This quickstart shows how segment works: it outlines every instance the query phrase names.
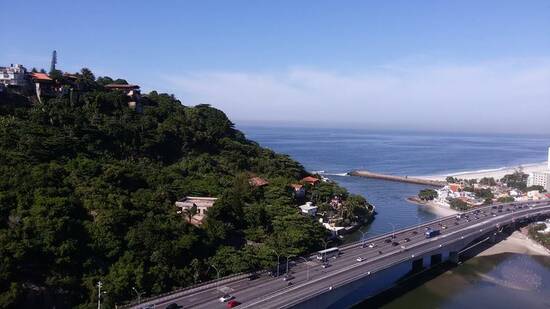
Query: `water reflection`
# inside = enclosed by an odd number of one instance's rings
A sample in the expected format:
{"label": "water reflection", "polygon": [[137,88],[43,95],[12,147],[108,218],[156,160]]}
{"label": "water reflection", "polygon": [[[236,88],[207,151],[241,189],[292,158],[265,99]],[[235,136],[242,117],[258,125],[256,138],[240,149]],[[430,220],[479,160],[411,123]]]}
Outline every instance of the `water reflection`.
{"label": "water reflection", "polygon": [[507,253],[492,256],[476,257],[469,260],[457,267],[429,281],[385,304],[383,308],[393,309],[402,308],[485,308],[550,308],[550,258],[546,257]]}

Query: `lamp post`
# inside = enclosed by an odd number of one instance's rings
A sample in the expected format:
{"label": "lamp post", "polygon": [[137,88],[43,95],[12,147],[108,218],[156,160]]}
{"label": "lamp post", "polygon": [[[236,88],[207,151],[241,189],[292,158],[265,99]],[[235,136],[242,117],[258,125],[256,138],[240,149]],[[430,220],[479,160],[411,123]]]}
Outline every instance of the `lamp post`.
{"label": "lamp post", "polygon": [[277,256],[277,277],[279,276],[280,264],[280,256],[277,251],[276,252],[273,248],[272,250]]}
{"label": "lamp post", "polygon": [[[325,239],[321,239],[324,245],[324,250],[328,249],[327,248],[328,243]],[[325,260],[325,254],[327,253],[323,252],[323,262],[327,262]]]}
{"label": "lamp post", "polygon": [[392,239],[396,238],[395,237],[395,225],[393,223],[389,223],[388,221],[388,225],[389,224],[392,226],[393,230],[392,235]]}
{"label": "lamp post", "polygon": [[141,292],[141,293],[134,287],[132,287],[132,289],[136,294],[138,298],[138,305],[141,301],[141,297],[144,293],[145,295],[145,292]]}
{"label": "lamp post", "polygon": [[220,274],[219,270],[212,264],[210,266],[216,270],[217,274],[216,289],[217,291],[218,289]]}
{"label": "lamp post", "polygon": [[363,246],[365,246],[366,242],[365,236],[368,234],[368,230],[367,232],[364,232],[360,230],[358,231],[361,232],[362,236],[361,239],[363,242]]}
{"label": "lamp post", "polygon": [[103,288],[103,283],[100,281],[99,280],[97,284],[98,290],[98,309],[101,309],[101,298],[102,294],[106,294],[108,292],[102,291],[101,290],[102,286]]}
{"label": "lamp post", "polygon": [[305,273],[307,274],[306,281],[309,281],[309,270],[310,268],[308,262],[309,262],[306,258],[302,257],[297,257],[303,259],[305,261],[306,265],[307,272]]}
{"label": "lamp post", "polygon": [[295,257],[295,255],[288,255],[286,258],[286,272],[288,277],[289,269],[289,258],[291,257]]}

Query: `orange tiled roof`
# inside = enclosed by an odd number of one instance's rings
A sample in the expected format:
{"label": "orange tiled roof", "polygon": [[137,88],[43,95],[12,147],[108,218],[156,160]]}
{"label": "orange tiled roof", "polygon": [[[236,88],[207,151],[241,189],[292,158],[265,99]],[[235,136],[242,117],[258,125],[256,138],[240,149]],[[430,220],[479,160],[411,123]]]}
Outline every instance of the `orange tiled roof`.
{"label": "orange tiled roof", "polygon": [[124,89],[126,90],[137,89],[141,88],[137,85],[127,84],[116,84],[113,83],[105,85],[105,88],[114,89]]}
{"label": "orange tiled roof", "polygon": [[319,180],[319,179],[312,176],[307,176],[302,179],[302,182],[305,182],[310,184],[314,184],[320,181]]}
{"label": "orange tiled roof", "polygon": [[266,180],[260,177],[258,177],[257,176],[249,179],[249,183],[251,186],[258,187],[264,186],[269,184],[270,183]]}
{"label": "orange tiled roof", "polygon": [[52,81],[52,79],[47,75],[49,74],[43,73],[31,73],[31,77],[36,80],[43,81]]}

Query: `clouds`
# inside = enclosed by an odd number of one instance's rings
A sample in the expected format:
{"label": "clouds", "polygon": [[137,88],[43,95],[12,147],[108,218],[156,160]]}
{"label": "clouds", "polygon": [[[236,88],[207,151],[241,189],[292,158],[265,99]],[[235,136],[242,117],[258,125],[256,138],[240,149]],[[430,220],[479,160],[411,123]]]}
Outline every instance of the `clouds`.
{"label": "clouds", "polygon": [[535,59],[513,59],[471,64],[390,64],[359,72],[336,72],[317,69],[293,68],[280,72],[193,72],[163,77],[172,90],[187,104],[209,103],[227,112],[234,121],[291,121],[340,125],[345,124],[369,127],[389,127],[411,129],[541,133],[550,133],[550,60],[545,58]]}

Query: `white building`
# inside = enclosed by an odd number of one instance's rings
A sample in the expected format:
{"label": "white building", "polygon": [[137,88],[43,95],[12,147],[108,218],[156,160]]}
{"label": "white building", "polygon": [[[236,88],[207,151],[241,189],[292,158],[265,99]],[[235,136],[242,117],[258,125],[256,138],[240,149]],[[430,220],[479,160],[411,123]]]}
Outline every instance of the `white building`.
{"label": "white building", "polygon": [[548,191],[550,191],[550,181],[549,183],[550,177],[550,171],[546,172],[533,172],[529,174],[527,181],[527,186],[533,186],[537,185],[541,186]]}
{"label": "white building", "polygon": [[302,213],[305,214],[312,216],[315,216],[318,208],[317,207],[312,205],[312,202],[305,202],[307,203],[298,207],[300,208]]}
{"label": "white building", "polygon": [[200,224],[206,215],[209,208],[213,206],[217,198],[207,197],[195,197],[187,196],[175,202],[175,206],[180,209],[176,212],[179,214],[185,214],[186,211],[192,209],[190,208],[196,207],[196,213],[191,219],[191,224]]}
{"label": "white building", "polygon": [[0,67],[0,83],[6,86],[13,86],[22,87],[27,85],[27,81],[26,76],[27,71],[26,68],[19,64],[14,65],[12,64],[8,67]]}

